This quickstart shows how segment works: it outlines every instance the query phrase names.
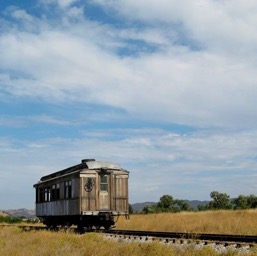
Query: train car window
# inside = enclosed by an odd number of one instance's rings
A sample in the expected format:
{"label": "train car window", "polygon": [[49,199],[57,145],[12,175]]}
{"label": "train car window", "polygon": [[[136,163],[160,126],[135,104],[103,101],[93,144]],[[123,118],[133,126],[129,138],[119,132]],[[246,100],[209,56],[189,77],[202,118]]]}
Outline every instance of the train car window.
{"label": "train car window", "polygon": [[38,199],[38,202],[44,202],[44,188],[39,188],[38,191],[39,189],[38,193],[39,195]]}
{"label": "train car window", "polygon": [[59,184],[54,184],[53,186],[52,184],[51,195],[51,200],[56,200],[60,199],[60,188]]}
{"label": "train car window", "polygon": [[52,185],[51,194],[51,200],[55,200],[55,186],[57,185]]}
{"label": "train car window", "polygon": [[60,185],[58,184],[56,184],[56,189],[55,193],[56,197],[56,200],[60,199]]}
{"label": "train car window", "polygon": [[44,188],[44,201],[47,202],[51,200],[51,190],[48,186],[47,188]]}
{"label": "train car window", "polygon": [[108,182],[107,175],[102,175],[104,176],[100,176],[100,190],[103,191],[108,191]]}
{"label": "train car window", "polygon": [[72,196],[71,190],[72,192],[71,185],[71,181],[65,181],[65,198],[71,198]]}
{"label": "train car window", "polygon": [[36,203],[40,202],[39,201],[39,189],[36,189]]}

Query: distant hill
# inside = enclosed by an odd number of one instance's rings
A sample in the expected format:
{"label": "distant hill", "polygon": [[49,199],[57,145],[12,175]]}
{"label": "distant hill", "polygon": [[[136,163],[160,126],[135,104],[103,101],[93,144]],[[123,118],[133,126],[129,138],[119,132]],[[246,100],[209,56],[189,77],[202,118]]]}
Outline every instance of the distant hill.
{"label": "distant hill", "polygon": [[36,218],[35,213],[35,211],[34,210],[30,210],[23,208],[19,209],[15,209],[7,210],[3,211],[14,217],[22,217],[30,219],[32,219]]}
{"label": "distant hill", "polygon": [[[189,206],[192,209],[197,210],[197,206],[200,205],[206,205],[210,202],[208,201],[192,200],[184,200]],[[132,208],[133,208],[134,212],[140,212],[143,208],[144,207],[147,205],[153,205],[157,203],[158,202],[142,202],[144,203],[139,203],[131,204]]]}
{"label": "distant hill", "polygon": [[0,216],[4,216],[3,217],[10,215],[5,212],[6,211],[1,211],[0,209]]}
{"label": "distant hill", "polygon": [[131,204],[132,207],[134,212],[140,212],[146,205],[150,205],[149,206],[157,203],[155,202],[142,202],[144,203],[139,203]]}
{"label": "distant hill", "polygon": [[210,201],[206,201],[192,200],[184,200],[189,206],[191,208],[195,210],[197,210],[197,206],[200,205],[204,206],[208,204],[209,202]]}

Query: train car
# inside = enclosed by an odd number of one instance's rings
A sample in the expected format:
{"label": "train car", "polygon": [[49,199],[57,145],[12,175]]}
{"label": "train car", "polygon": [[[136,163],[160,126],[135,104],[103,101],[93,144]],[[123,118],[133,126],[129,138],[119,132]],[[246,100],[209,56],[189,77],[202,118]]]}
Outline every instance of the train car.
{"label": "train car", "polygon": [[56,172],[42,177],[38,183],[34,185],[36,192],[36,214],[43,222],[47,226],[53,228],[59,226],[68,226],[75,225],[81,230],[105,227],[103,228],[108,229],[114,225],[116,217],[122,215],[128,217],[128,184],[129,172],[121,168],[118,164],[109,162],[97,161],[93,159],[83,159],[80,164]]}

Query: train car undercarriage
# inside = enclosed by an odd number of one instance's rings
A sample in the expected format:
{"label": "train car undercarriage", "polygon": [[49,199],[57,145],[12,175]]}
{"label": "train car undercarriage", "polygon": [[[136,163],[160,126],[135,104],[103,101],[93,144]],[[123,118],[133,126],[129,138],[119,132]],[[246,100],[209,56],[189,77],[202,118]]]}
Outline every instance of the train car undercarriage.
{"label": "train car undercarriage", "polygon": [[73,225],[77,226],[77,229],[81,231],[88,231],[94,229],[92,228],[97,229],[104,228],[105,230],[109,230],[115,223],[114,219],[114,215],[110,212],[99,212],[99,214],[97,215],[77,215],[55,216],[42,216],[41,219],[43,220],[43,224],[44,224],[49,228],[54,229],[59,226],[66,227],[70,227]]}

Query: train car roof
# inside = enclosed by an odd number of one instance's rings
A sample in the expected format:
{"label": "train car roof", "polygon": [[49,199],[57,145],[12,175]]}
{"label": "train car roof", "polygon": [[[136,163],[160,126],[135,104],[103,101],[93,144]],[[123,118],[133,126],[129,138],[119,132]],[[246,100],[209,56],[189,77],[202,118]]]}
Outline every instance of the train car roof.
{"label": "train car roof", "polygon": [[53,173],[45,176],[41,177],[40,181],[44,181],[67,174],[84,169],[95,170],[93,169],[112,170],[120,170],[128,172],[127,170],[121,168],[120,165],[116,164],[116,163],[100,161],[95,161],[95,159],[83,159],[80,164],[75,165],[70,167]]}

